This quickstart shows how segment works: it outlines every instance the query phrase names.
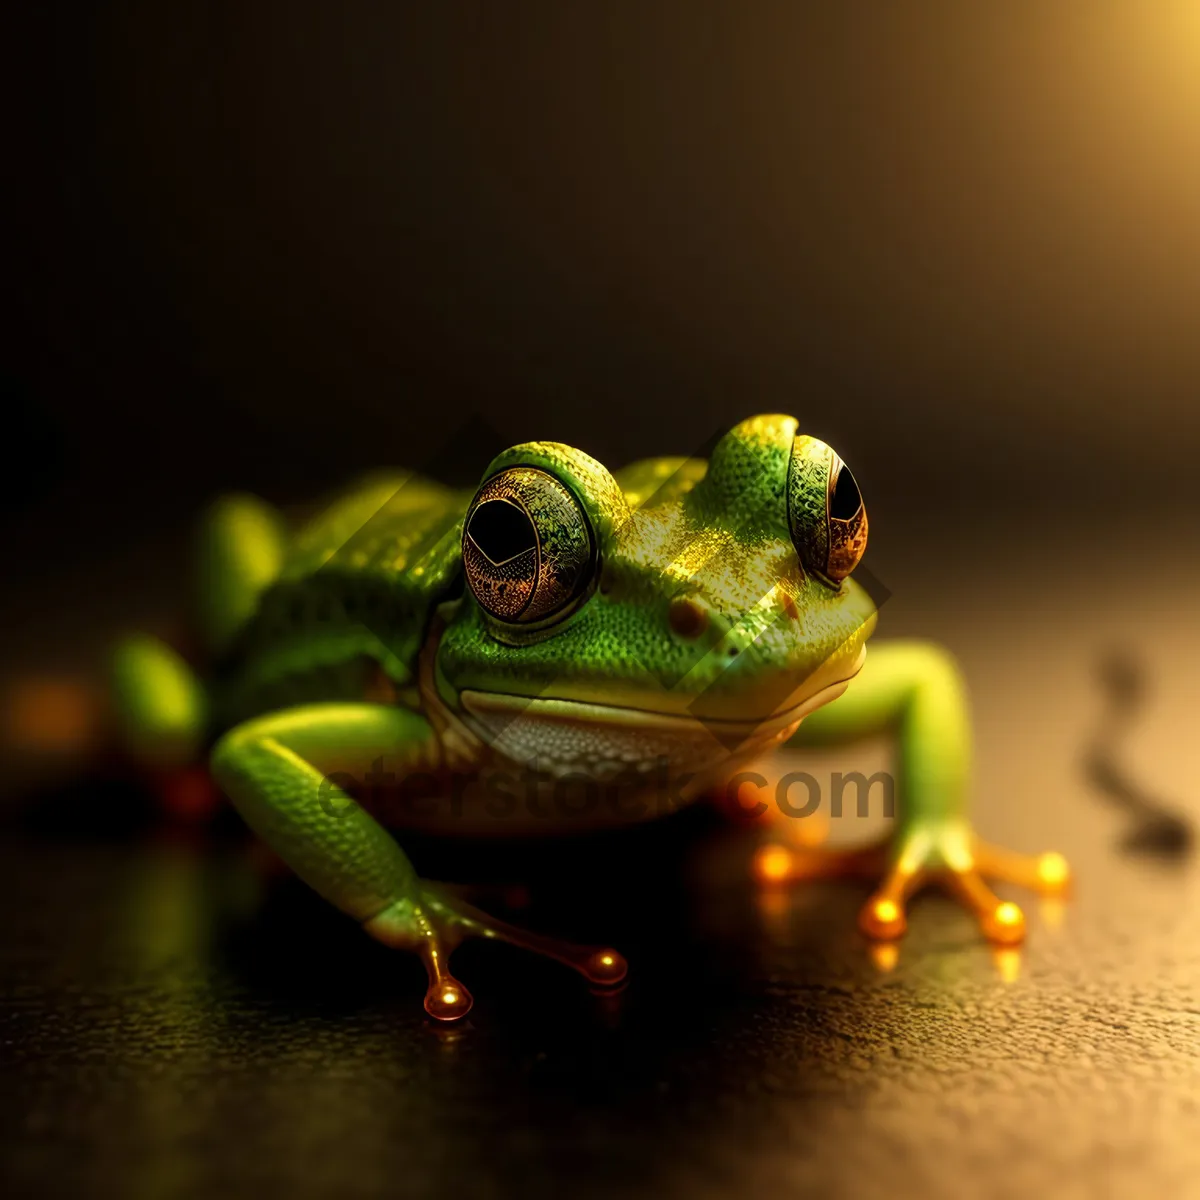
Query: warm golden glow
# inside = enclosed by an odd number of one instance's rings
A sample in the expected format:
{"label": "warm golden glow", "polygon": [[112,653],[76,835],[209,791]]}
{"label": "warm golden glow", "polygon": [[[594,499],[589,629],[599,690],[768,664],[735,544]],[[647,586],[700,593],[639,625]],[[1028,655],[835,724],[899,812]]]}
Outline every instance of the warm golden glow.
{"label": "warm golden glow", "polygon": [[608,986],[618,983],[624,978],[627,972],[627,965],[623,957],[616,950],[606,949],[594,952],[585,958],[572,957],[563,961],[569,961],[590,981],[599,985]]}
{"label": "warm golden glow", "polygon": [[1037,875],[1039,883],[1045,887],[1057,889],[1065,886],[1069,879],[1069,867],[1064,857],[1057,853],[1050,852],[1042,855],[1039,859],[1037,865]]}
{"label": "warm golden glow", "polygon": [[755,859],[755,873],[760,882],[777,883],[786,880],[792,872],[792,856],[786,847],[779,845],[767,845],[759,849]]}
{"label": "warm golden glow", "polygon": [[[456,980],[445,975],[441,980],[433,983],[430,990],[426,995],[425,1008],[429,1015],[440,1021],[456,1021],[467,1015],[473,1003],[470,993]],[[436,967],[431,958],[427,956],[426,965],[436,971]]]}
{"label": "warm golden glow", "polygon": [[1066,909],[1062,899],[1055,897],[1043,898],[1039,907],[1039,913],[1043,924],[1047,929],[1054,930],[1061,929],[1065,920]]}
{"label": "warm golden glow", "polygon": [[1004,983],[1009,984],[1015,983],[1019,978],[1021,959],[1021,951],[1013,946],[993,949],[993,960],[1000,976]]}
{"label": "warm golden glow", "polygon": [[891,972],[897,964],[899,959],[899,945],[893,941],[871,943],[869,953],[874,967],[881,973]]}
{"label": "warm golden glow", "polygon": [[831,820],[827,814],[819,811],[811,816],[792,822],[795,838],[803,846],[813,848],[823,845],[828,839],[831,831]]}

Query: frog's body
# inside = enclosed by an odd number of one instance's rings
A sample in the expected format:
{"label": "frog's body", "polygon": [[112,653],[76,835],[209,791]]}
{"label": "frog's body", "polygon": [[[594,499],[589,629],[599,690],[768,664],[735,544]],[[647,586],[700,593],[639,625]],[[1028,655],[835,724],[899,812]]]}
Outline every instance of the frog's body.
{"label": "frog's body", "polygon": [[147,757],[180,759],[211,739],[214,775],[250,824],[315,888],[387,943],[420,950],[430,971],[429,1012],[446,1020],[466,1013],[470,995],[446,972],[445,955],[464,934],[500,937],[556,955],[599,982],[619,980],[625,967],[616,951],[556,946],[493,921],[418,878],[388,829],[416,825],[444,833],[548,832],[639,820],[713,789],[744,764],[787,742],[829,742],[892,728],[898,732],[901,815],[891,848],[799,853],[788,860],[799,874],[877,871],[884,880],[864,910],[863,927],[875,937],[902,933],[904,899],[930,874],[949,882],[1000,941],[1021,936],[1020,910],[995,900],[980,872],[1051,886],[1062,883],[1061,860],[1003,858],[977,843],[964,816],[969,734],[959,676],[945,653],[925,644],[897,644],[864,654],[876,618],[869,597],[849,576],[866,542],[866,517],[852,475],[825,444],[797,434],[792,418],[771,416],[743,421],[715,447],[712,458],[647,460],[614,475],[579,451],[552,443],[529,443],[498,456],[473,497],[400,472],[362,480],[291,537],[271,510],[252,497],[228,498],[209,513],[200,548],[200,613],[213,663],[204,692],[170,649],[148,639],[134,639],[117,655],[116,690],[130,745]]}
{"label": "frog's body", "polygon": [[[405,473],[388,473],[352,486],[283,545],[276,577],[264,587],[222,651],[215,670],[215,728],[220,731],[261,712],[302,703],[361,700],[382,692],[420,704],[416,694],[418,657],[436,606],[461,589],[461,525],[470,496]],[[225,500],[209,518],[217,525],[235,523],[252,498]]]}

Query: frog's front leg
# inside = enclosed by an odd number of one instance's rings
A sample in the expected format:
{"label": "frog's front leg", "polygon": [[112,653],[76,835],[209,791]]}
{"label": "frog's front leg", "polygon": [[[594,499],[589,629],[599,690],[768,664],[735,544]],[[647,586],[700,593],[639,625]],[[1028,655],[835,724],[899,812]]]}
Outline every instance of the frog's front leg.
{"label": "frog's front leg", "polygon": [[976,836],[967,815],[972,734],[965,692],[955,660],[941,647],[926,642],[900,641],[872,646],[863,668],[843,696],[806,718],[790,745],[831,745],[891,730],[897,739],[896,768],[897,819],[894,833],[884,844],[863,849],[816,849],[800,847],[788,853],[784,872],[775,864],[774,876],[792,878],[855,874],[882,880],[860,913],[860,926],[874,938],[898,938],[906,929],[905,901],[927,882],[940,883],[973,912],[989,940],[1012,944],[1024,937],[1024,917],[1018,905],[1000,901],[988,885],[991,880],[1016,883],[1046,894],[1062,893],[1068,885],[1068,867],[1060,855],[1023,856],[985,843]]}
{"label": "frog's front leg", "polygon": [[419,952],[430,976],[425,1008],[434,1017],[450,1021],[465,1016],[473,1003],[469,992],[449,972],[448,955],[467,935],[501,939],[564,961],[595,983],[617,983],[625,973],[624,959],[612,949],[574,946],[524,933],[458,901],[441,887],[421,880],[395,840],[341,784],[366,778],[371,764],[382,758],[399,766],[398,774],[431,768],[439,760],[436,738],[425,719],[407,710],[367,703],[328,703],[298,707],[254,718],[225,734],[213,749],[212,764],[216,778],[251,827],[316,891],[363,925],[368,933],[390,946]]}

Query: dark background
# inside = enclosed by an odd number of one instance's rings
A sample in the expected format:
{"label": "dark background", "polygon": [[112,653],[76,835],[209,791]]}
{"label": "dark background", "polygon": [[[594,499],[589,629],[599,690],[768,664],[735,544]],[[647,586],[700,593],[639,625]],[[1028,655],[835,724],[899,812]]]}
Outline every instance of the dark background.
{"label": "dark background", "polygon": [[5,475],[14,500],[119,501],[131,520],[166,520],[226,482],[297,493],[365,464],[418,457],[475,410],[515,442],[534,435],[574,442],[613,465],[642,454],[687,452],[748,412],[783,409],[845,451],[876,505],[985,510],[1135,507],[1195,491],[1200,365],[1200,28],[1189,4],[1048,5],[1029,12],[969,5],[536,6],[177,3],[39,4],[6,18],[16,55],[8,293],[16,301],[5,385],[33,427]]}
{"label": "dark background", "polygon": [[[0,893],[14,924],[3,950],[5,1168],[21,1193],[209,1194],[286,1186],[295,1194],[602,1192],[614,1186],[690,1196],[806,1186],[826,1195],[1195,1195],[1200,1065],[1200,881],[1186,841],[1154,838],[1154,812],[1196,817],[1196,460],[1200,447],[1200,19],[1191,3],[615,5],[76,4],[49,0],[3,16],[6,245],[0,377],[5,405],[0,680],[9,696],[2,791],[19,813],[4,841]],[[951,906],[922,905],[897,966],[878,965],[854,933],[855,889],[819,888],[764,900],[746,884],[747,834],[724,839],[701,821],[629,852],[658,882],[648,896],[548,885],[527,916],[533,923],[613,940],[629,951],[636,981],[616,1009],[593,1008],[572,979],[484,949],[463,954],[478,1005],[470,1028],[447,1041],[419,1016],[420,970],[355,939],[298,888],[249,904],[239,849],[128,819],[121,797],[75,778],[78,762],[21,744],[18,699],[41,680],[87,678],[122,627],[167,628],[186,597],[187,532],[199,503],[232,485],[290,503],[381,462],[439,469],[466,483],[496,447],[538,436],[570,441],[612,466],[653,453],[688,453],[743,415],[789,410],[852,463],[872,517],[871,568],[891,592],[880,631],[938,637],[961,658],[976,701],[979,824],[1020,849],[1064,849],[1082,881],[1067,917],[1033,907],[1026,957],[994,960]],[[1085,769],[1096,734],[1121,765],[1107,776]]]}

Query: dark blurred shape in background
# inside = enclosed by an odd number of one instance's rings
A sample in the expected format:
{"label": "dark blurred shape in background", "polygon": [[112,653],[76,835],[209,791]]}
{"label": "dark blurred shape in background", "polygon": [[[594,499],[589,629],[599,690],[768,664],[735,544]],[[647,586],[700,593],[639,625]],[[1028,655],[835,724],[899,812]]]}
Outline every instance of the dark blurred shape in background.
{"label": "dark blurred shape in background", "polygon": [[1122,767],[1120,760],[1125,736],[1136,726],[1140,710],[1144,709],[1148,691],[1141,667],[1127,652],[1112,649],[1100,662],[1098,674],[1107,702],[1106,710],[1085,754],[1084,765],[1087,777],[1095,789],[1132,819],[1122,844],[1127,850],[1177,861],[1192,851],[1195,837],[1191,823],[1156,792],[1154,784],[1137,779]]}

